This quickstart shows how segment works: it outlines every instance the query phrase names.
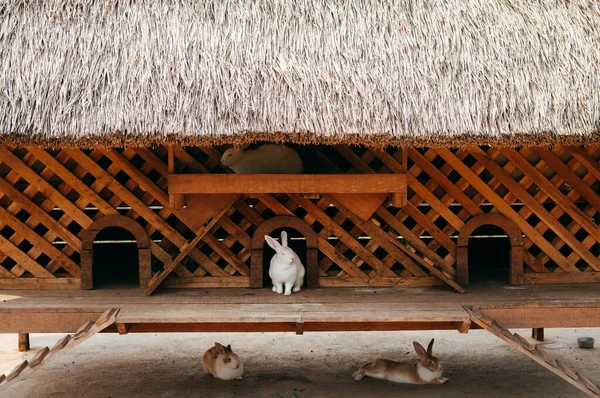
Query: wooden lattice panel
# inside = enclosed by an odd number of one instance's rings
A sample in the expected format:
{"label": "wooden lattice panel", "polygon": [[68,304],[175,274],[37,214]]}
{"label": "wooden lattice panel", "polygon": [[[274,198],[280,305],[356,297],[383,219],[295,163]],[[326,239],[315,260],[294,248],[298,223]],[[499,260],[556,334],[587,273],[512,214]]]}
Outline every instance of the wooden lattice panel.
{"label": "wooden lattice panel", "polygon": [[[390,207],[385,200],[366,221],[347,203],[332,195],[303,196],[294,194],[264,195],[257,197],[240,196],[167,279],[166,284],[174,287],[249,286],[251,245],[254,230],[265,220],[278,215],[292,215],[301,219],[315,231],[318,237],[320,285],[325,286],[424,286],[456,280],[456,237],[465,223],[474,216],[492,212],[507,216],[524,234],[524,283],[588,282],[600,280],[598,253],[600,233],[597,220],[599,211],[600,151],[598,147],[570,147],[506,149],[473,147],[455,150],[439,148],[398,150],[385,150],[338,146],[301,148],[301,155],[314,160],[307,165],[307,172],[336,174],[403,173],[403,154],[408,156],[408,204],[400,208]],[[94,221],[106,215],[122,214],[139,223],[150,237],[154,272],[162,269],[194,235],[193,209],[174,209],[168,202],[168,152],[166,147],[153,148],[44,150],[39,148],[13,149],[0,147],[0,288],[78,288],[80,284],[80,262],[82,234]],[[223,148],[174,148],[174,173],[228,173],[219,162]]]}

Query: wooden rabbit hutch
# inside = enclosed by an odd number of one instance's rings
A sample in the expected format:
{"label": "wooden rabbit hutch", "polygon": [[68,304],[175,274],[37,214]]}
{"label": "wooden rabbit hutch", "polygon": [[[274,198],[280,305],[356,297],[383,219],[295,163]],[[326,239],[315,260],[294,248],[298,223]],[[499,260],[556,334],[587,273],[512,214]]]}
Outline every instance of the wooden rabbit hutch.
{"label": "wooden rabbit hutch", "polygon": [[[310,159],[324,174],[279,175],[225,174],[218,147],[186,147],[172,146],[53,150],[36,147],[0,149],[3,228],[0,237],[2,256],[0,286],[5,289],[92,289],[93,240],[97,233],[112,225],[133,233],[139,252],[139,283],[144,288],[152,276],[166,267],[164,286],[173,288],[234,287],[262,287],[263,236],[281,227],[296,230],[309,242],[306,263],[310,287],[402,287],[446,284],[462,293],[469,282],[467,249],[472,232],[484,225],[498,225],[510,238],[510,272],[505,281],[512,284],[587,283],[600,281],[598,195],[600,148],[595,145],[509,148],[469,146],[461,149],[433,148],[383,148],[355,147],[340,145],[310,147]],[[202,236],[192,248],[188,243],[201,232]],[[210,229],[205,230],[205,224],[217,215]],[[174,259],[185,251],[176,265]]]}
{"label": "wooden rabbit hutch", "polygon": [[[81,328],[80,335],[102,330],[122,333],[174,331],[295,331],[453,329],[485,328],[507,340],[505,327],[600,327],[600,198],[600,67],[597,8],[575,3],[536,5],[510,1],[461,3],[456,14],[436,0],[410,10],[374,0],[346,14],[341,4],[299,4],[293,13],[286,2],[277,2],[281,15],[258,9],[249,20],[244,7],[209,1],[194,5],[178,1],[165,8],[152,8],[147,2],[75,4],[72,8],[45,1],[27,7],[19,2],[0,9],[0,79],[0,298],[0,333],[71,332],[111,308],[94,326]],[[235,174],[221,163],[223,152],[233,144],[258,144],[281,143],[296,149],[305,165],[303,174]],[[304,290],[285,298],[271,292],[265,272],[271,253],[264,244],[264,234],[289,231],[307,270]],[[112,252],[99,246],[100,236],[110,228],[125,231],[136,259],[134,288],[103,289],[95,284],[99,251]],[[485,267],[487,259],[474,265],[472,249],[494,226],[507,241],[505,249],[488,251],[490,262],[506,254],[505,270],[500,284],[471,285],[472,267]],[[297,39],[262,53],[257,43],[278,43],[271,25]],[[310,26],[331,26],[328,34],[296,25],[294,14],[321,21]],[[248,28],[248,36],[227,33],[235,25],[242,20]],[[490,20],[489,30],[471,26],[483,15]],[[93,38],[111,37],[110,52]],[[565,22],[555,29],[542,22],[556,18]],[[117,271],[123,257],[115,250],[112,263]],[[347,30],[354,24],[366,24],[355,36]],[[412,24],[431,23],[425,31],[411,29]],[[432,48],[411,45],[428,42]]]}

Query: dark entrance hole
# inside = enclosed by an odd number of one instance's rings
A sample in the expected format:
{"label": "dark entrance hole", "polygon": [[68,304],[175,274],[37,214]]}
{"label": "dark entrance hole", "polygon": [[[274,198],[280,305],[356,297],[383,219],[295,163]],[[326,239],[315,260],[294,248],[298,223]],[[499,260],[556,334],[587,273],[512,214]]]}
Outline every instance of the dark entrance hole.
{"label": "dark entrance hole", "polygon": [[468,248],[469,274],[469,284],[496,283],[508,283],[510,279],[510,252],[511,248],[509,239],[506,234],[501,228],[491,225],[485,225],[476,229],[471,235]]}
{"label": "dark entrance hole", "polygon": [[[287,227],[273,230],[269,235],[281,243],[281,232],[285,230],[288,235],[288,246],[296,252],[300,259],[306,271],[302,287],[304,290],[307,286],[307,260],[306,256],[307,252],[307,245],[304,236],[294,229]],[[272,288],[273,286],[269,273],[270,263],[272,258],[275,254],[275,252],[264,240],[263,245],[263,288]]]}
{"label": "dark entrance hole", "polygon": [[138,250],[137,244],[133,235],[125,229],[117,227],[108,227],[98,233],[94,240],[93,247],[93,273],[94,287],[99,288],[113,286],[139,287],[139,273]]}

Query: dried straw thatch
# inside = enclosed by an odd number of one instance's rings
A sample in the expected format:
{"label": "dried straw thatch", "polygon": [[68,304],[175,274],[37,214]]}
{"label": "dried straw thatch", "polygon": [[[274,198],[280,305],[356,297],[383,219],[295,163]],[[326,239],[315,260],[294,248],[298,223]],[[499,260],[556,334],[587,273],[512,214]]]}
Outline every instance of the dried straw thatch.
{"label": "dried straw thatch", "polygon": [[590,143],[600,141],[600,5],[594,0],[143,0],[0,0],[0,144],[109,145],[169,142],[201,144],[263,139],[308,142],[419,145]]}

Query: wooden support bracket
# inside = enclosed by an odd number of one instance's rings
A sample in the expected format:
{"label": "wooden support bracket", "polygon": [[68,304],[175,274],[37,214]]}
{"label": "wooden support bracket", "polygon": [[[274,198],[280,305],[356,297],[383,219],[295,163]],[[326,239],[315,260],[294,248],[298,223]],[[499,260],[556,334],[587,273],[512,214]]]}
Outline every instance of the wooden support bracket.
{"label": "wooden support bracket", "polygon": [[467,320],[463,322],[457,329],[461,334],[466,334],[470,330],[472,322],[470,321],[472,320]]}
{"label": "wooden support bracket", "polygon": [[296,335],[303,335],[304,333],[304,324],[301,316],[299,316],[295,326],[296,326]]}

